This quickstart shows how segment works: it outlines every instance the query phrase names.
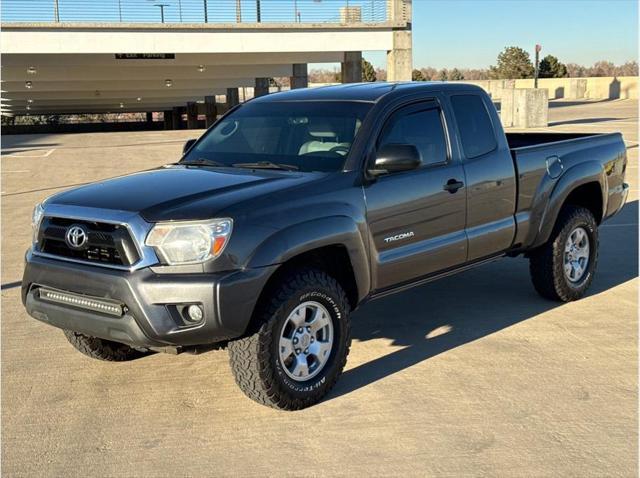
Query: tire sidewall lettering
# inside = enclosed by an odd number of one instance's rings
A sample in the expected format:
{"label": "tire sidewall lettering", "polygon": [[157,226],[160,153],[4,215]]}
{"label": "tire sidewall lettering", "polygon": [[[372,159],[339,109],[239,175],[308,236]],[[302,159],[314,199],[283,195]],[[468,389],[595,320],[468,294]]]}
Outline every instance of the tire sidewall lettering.
{"label": "tire sidewall lettering", "polygon": [[333,367],[335,363],[336,353],[341,346],[343,332],[340,328],[342,324],[343,313],[335,299],[328,294],[320,290],[313,290],[304,292],[291,300],[281,310],[281,318],[277,322],[274,332],[274,336],[278,335],[275,331],[281,327],[282,321],[295,306],[301,303],[312,300],[321,303],[326,306],[332,316],[331,318],[334,323],[334,329],[337,333],[330,359],[331,363],[327,364],[328,368],[313,379],[306,382],[297,382],[291,379],[284,371],[276,353],[273,362],[274,370],[279,382],[290,390],[296,393],[308,393],[323,387],[327,382],[327,376],[334,372]]}

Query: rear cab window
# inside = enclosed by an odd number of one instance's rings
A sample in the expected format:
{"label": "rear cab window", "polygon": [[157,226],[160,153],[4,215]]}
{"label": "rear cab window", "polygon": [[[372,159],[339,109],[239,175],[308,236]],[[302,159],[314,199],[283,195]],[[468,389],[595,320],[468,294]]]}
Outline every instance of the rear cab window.
{"label": "rear cab window", "polygon": [[464,154],[469,160],[486,154],[497,149],[497,143],[493,126],[488,112],[483,100],[479,95],[469,94],[459,94],[450,97],[454,114],[456,120]]}

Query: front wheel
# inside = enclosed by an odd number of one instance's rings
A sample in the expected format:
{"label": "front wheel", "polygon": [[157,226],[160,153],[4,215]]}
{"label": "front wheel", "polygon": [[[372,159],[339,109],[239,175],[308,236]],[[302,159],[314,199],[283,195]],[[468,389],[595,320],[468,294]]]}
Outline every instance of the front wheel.
{"label": "front wheel", "polygon": [[568,302],[582,298],[593,280],[598,258],[598,234],[597,223],[593,215],[588,209],[574,206],[567,206],[562,210],[548,242],[533,252],[530,257],[530,272],[535,289],[544,297],[553,300]]}
{"label": "front wheel", "polygon": [[83,354],[94,359],[106,361],[131,361],[149,354],[149,352],[144,352],[133,348],[124,344],[86,335],[69,330],[64,330],[64,335],[74,348]]}
{"label": "front wheel", "polygon": [[274,294],[260,310],[257,323],[247,336],[229,343],[230,364],[237,384],[248,397],[264,405],[285,410],[295,410],[305,408],[319,402],[334,385],[343,370],[350,347],[349,306],[344,290],[336,280],[320,270],[307,269],[293,272],[278,285]]}

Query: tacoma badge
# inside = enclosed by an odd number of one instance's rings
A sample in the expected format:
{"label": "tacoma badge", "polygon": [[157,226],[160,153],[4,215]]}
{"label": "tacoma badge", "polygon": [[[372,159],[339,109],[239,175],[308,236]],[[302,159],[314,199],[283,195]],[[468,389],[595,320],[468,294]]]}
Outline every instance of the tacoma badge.
{"label": "tacoma badge", "polygon": [[384,239],[385,243],[395,242],[396,241],[410,238],[415,236],[414,232],[412,231],[408,231],[410,232],[407,232],[388,237]]}

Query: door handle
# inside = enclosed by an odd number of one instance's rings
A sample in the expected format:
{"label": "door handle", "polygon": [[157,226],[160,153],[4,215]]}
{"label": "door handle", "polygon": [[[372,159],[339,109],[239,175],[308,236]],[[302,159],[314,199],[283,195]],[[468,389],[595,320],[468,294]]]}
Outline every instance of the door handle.
{"label": "door handle", "polygon": [[462,181],[458,181],[455,179],[451,179],[447,181],[447,182],[443,187],[444,190],[448,191],[452,194],[457,192],[458,190],[464,186],[464,184]]}

